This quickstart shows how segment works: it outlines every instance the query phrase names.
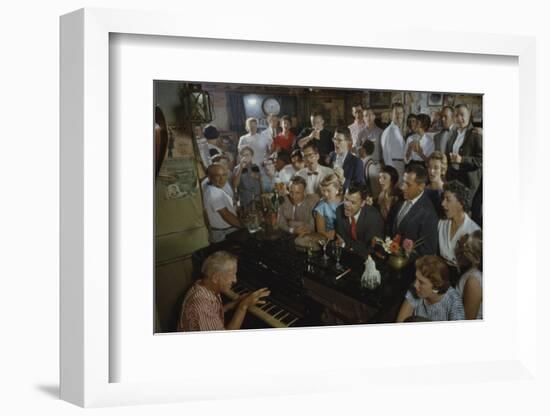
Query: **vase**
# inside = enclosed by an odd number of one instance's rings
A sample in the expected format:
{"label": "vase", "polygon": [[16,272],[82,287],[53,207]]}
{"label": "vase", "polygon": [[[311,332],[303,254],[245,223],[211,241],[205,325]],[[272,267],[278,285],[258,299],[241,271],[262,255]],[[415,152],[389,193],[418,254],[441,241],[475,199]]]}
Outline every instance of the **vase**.
{"label": "vase", "polygon": [[394,254],[390,254],[387,259],[387,263],[392,269],[396,270],[400,270],[405,267],[408,263],[408,257],[395,255]]}

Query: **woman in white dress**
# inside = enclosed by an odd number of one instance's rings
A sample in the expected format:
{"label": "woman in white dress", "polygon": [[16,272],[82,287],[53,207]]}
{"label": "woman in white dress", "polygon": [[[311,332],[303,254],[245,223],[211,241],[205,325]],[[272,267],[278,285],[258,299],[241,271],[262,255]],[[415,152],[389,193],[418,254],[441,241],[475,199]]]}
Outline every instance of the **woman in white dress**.
{"label": "woman in white dress", "polygon": [[469,210],[471,202],[471,196],[469,190],[461,183],[457,181],[452,181],[445,184],[442,202],[441,204],[446,217],[446,219],[440,220],[438,224],[439,246],[439,254],[447,263],[450,267],[451,277],[451,282],[454,286],[458,277],[458,266],[455,254],[455,249],[458,241],[463,235],[471,233],[481,228],[466,214]]}
{"label": "woman in white dress", "polygon": [[460,270],[465,271],[458,281],[456,289],[463,301],[466,319],[482,319],[482,230],[477,230],[470,234],[464,235],[459,241],[456,248],[456,257]]}

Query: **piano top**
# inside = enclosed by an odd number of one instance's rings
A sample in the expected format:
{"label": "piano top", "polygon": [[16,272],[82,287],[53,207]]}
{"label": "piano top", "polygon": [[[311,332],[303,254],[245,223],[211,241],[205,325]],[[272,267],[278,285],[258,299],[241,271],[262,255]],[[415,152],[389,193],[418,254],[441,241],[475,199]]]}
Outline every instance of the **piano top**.
{"label": "piano top", "polygon": [[[210,246],[195,253],[194,258],[198,266],[207,255],[219,250],[226,250],[239,257],[238,270],[242,273],[253,274],[259,285],[270,287],[273,298],[277,298],[296,311],[303,297],[308,295],[307,287],[318,287],[324,292],[324,296],[338,298],[347,297],[380,313],[376,321],[387,322],[384,313],[392,310],[402,303],[405,293],[412,281],[409,273],[395,271],[386,266],[385,262],[375,256],[372,256],[382,276],[381,285],[375,289],[362,288],[360,283],[364,268],[365,259],[355,253],[344,250],[340,262],[344,269],[351,268],[351,272],[338,280],[334,278],[343,272],[336,269],[332,255],[329,261],[324,262],[322,252],[316,252],[309,256],[306,252],[296,248],[293,235],[283,234],[279,239],[273,240],[261,232],[249,234],[247,230],[240,230],[228,236],[227,240]],[[332,251],[326,250],[329,255]]]}

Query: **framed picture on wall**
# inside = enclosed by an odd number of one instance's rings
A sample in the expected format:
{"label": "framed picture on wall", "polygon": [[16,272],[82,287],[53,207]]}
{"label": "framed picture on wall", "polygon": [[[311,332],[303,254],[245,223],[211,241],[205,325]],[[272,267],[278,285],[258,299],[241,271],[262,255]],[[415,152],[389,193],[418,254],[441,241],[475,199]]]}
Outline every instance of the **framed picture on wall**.
{"label": "framed picture on wall", "polygon": [[[263,397],[270,395],[307,395],[356,389],[380,396],[396,378],[403,380],[391,393],[403,398],[403,410],[408,406],[411,388],[432,388],[433,380],[455,386],[457,395],[505,381],[520,390],[527,384],[531,392],[544,389],[534,358],[538,344],[539,322],[517,327],[509,322],[529,321],[540,305],[530,291],[541,277],[534,262],[522,264],[520,277],[518,259],[532,254],[524,244],[514,248],[518,253],[502,262],[498,254],[510,248],[494,228],[484,234],[488,277],[511,283],[499,286],[498,296],[490,298],[491,319],[473,323],[439,324],[367,325],[301,329],[249,331],[219,331],[207,334],[155,334],[152,275],[154,271],[152,158],[152,131],[154,124],[151,99],[154,79],[242,81],[257,76],[257,67],[238,65],[251,56],[293,59],[298,63],[289,68],[264,66],[265,80],[277,85],[301,85],[304,80],[326,88],[350,88],[350,78],[364,82],[365,67],[383,88],[413,90],[412,83],[395,79],[387,70],[388,65],[415,63],[409,72],[431,91],[454,90],[445,70],[449,51],[462,63],[460,72],[475,75],[477,84],[464,75],[463,91],[475,91],[482,79],[484,93],[491,96],[491,107],[483,110],[489,120],[508,110],[513,125],[493,125],[492,135],[499,137],[498,152],[486,152],[492,174],[501,170],[519,178],[521,186],[507,188],[508,198],[518,202],[504,210],[491,210],[492,224],[519,217],[523,226],[516,229],[517,239],[530,240],[536,227],[535,216],[520,216],[526,204],[519,191],[533,188],[528,181],[526,148],[518,147],[520,134],[535,138],[533,115],[518,111],[535,103],[535,40],[528,37],[476,35],[474,39],[461,33],[438,33],[436,39],[394,29],[391,33],[373,30],[374,36],[364,39],[346,31],[329,33],[333,43],[355,47],[325,46],[327,39],[323,25],[294,33],[282,31],[269,35],[253,25],[245,36],[234,33],[233,26],[247,23],[238,7],[213,31],[202,22],[189,20],[182,29],[183,14],[83,9],[61,17],[61,129],[61,229],[60,398],[84,407]],[[368,104],[388,108],[391,104],[391,91],[373,91]],[[186,165],[171,191],[172,201],[185,198]],[[483,196],[494,204],[500,196],[496,194],[490,174]],[[310,71],[311,55],[326,62],[319,71]],[[422,332],[423,343],[410,343],[411,330]],[[491,56],[497,51],[511,60],[512,64],[496,62]],[[353,63],[340,78],[342,55]],[[432,404],[444,407],[446,396],[433,395]],[[446,348],[427,350],[422,345],[443,342]],[[334,354],[334,343],[347,346],[344,354]],[[421,49],[438,57],[427,62]],[[349,274],[336,282],[347,288]],[[188,65],[189,59],[201,60],[205,65]],[[252,40],[264,40],[261,52]],[[508,100],[520,88],[518,102]],[[220,374],[234,374],[230,384]],[[280,353],[292,344],[292,355]],[[398,354],[406,344],[410,354]],[[228,62],[223,69],[215,64]],[[475,64],[469,57],[476,52]],[[373,381],[364,379],[367,372]]]}
{"label": "framed picture on wall", "polygon": [[392,92],[384,91],[370,91],[369,98],[369,105],[374,108],[386,108],[390,106],[392,102]]}
{"label": "framed picture on wall", "polygon": [[441,93],[428,93],[428,106],[432,107],[435,106],[439,106],[439,107],[443,105],[443,96],[445,96]]}
{"label": "framed picture on wall", "polygon": [[455,95],[453,94],[444,94],[443,105],[448,106],[454,106],[455,100]]}

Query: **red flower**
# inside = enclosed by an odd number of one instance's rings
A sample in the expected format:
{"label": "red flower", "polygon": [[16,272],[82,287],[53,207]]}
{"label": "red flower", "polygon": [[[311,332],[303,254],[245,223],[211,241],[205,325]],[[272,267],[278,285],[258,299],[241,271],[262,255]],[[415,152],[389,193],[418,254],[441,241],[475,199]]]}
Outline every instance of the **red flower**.
{"label": "red flower", "polygon": [[394,238],[393,241],[399,245],[400,245],[401,241],[401,237],[398,233]]}
{"label": "red flower", "polygon": [[398,252],[400,247],[399,244],[394,241],[390,244],[390,249],[391,253],[396,254]]}

